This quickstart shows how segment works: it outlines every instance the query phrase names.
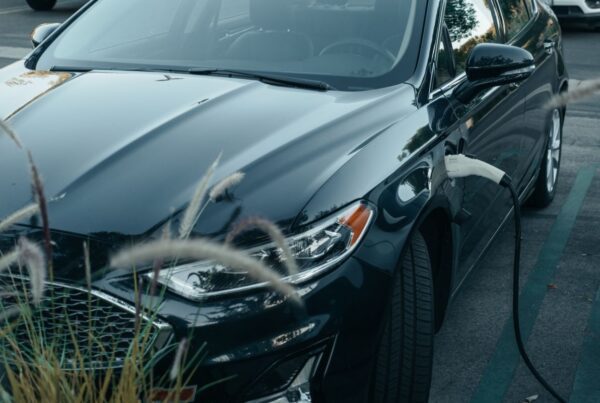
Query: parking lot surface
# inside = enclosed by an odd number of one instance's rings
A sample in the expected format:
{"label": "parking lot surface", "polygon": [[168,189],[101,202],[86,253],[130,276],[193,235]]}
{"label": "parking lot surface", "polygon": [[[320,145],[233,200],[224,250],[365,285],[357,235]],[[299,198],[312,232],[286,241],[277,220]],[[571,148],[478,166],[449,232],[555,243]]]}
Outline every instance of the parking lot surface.
{"label": "parking lot surface", "polygon": [[[551,206],[543,210],[525,209],[523,221],[522,296],[522,324],[531,358],[541,372],[560,393],[574,402],[600,402],[600,96],[569,106],[564,131],[563,157],[557,197]],[[539,395],[538,402],[552,401],[523,365],[517,354],[510,321],[513,239],[512,226],[508,224],[478,267],[467,280],[449,308],[445,325],[437,336],[431,402],[519,402],[530,396]],[[82,2],[62,1],[53,12],[31,12],[23,0],[0,0],[0,68],[27,54],[30,49],[29,32],[41,22],[61,22],[73,13]],[[581,29],[569,29],[564,32],[566,60],[573,86],[584,80],[600,77],[600,33]]]}
{"label": "parking lot surface", "polygon": [[[524,209],[523,214],[522,295],[521,311],[523,332],[528,340],[527,347],[533,362],[560,394],[572,402],[600,402],[600,97],[595,97],[569,106],[565,123],[562,164],[556,199],[550,207],[542,210]],[[436,338],[436,349],[431,402],[520,402],[531,396],[539,395],[538,402],[554,401],[535,380],[519,358],[514,340],[511,318],[511,304],[512,258],[514,239],[512,223],[509,223],[476,269],[466,281],[450,307],[443,328]],[[566,27],[563,32],[566,61],[573,86],[579,85],[581,80],[600,78],[600,32]]]}

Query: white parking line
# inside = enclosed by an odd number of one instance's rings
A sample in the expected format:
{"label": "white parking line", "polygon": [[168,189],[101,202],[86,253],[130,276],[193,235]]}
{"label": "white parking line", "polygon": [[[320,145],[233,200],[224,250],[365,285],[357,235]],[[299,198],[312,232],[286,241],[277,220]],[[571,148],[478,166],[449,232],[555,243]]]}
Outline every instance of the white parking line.
{"label": "white parking line", "polygon": [[0,46],[0,58],[13,59],[20,59],[24,57],[33,50],[31,48],[11,47]]}
{"label": "white parking line", "polygon": [[18,13],[20,12],[29,10],[29,8],[27,7],[12,7],[14,8],[9,8],[0,10],[0,15],[4,15]]}

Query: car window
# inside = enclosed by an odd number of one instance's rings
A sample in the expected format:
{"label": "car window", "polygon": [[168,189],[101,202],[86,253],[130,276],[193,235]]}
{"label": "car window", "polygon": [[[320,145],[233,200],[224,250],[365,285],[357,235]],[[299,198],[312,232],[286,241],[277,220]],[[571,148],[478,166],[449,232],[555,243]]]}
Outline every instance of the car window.
{"label": "car window", "polygon": [[504,19],[508,38],[511,39],[515,37],[524,27],[528,22],[530,18],[528,9],[525,0],[500,0],[500,6]]}
{"label": "car window", "polygon": [[[165,2],[154,4],[150,7],[140,8],[129,2],[124,2],[122,5],[123,9],[121,14],[117,16],[109,14],[107,9],[99,8],[97,19],[89,21],[88,29],[101,28],[95,26],[103,17],[110,21],[108,28],[103,29],[102,34],[94,37],[93,44],[87,44],[88,50],[92,52],[110,48],[125,43],[129,43],[166,34],[171,30],[174,22],[178,6],[183,0],[174,0],[172,4]],[[70,53],[74,50],[79,50],[85,43],[74,36],[72,41],[69,44],[70,50],[64,53]],[[135,17],[144,21],[144,24],[128,24],[127,22],[135,13]],[[66,45],[63,49],[68,49]],[[62,56],[61,52],[57,56]]]}
{"label": "car window", "polygon": [[443,40],[440,40],[438,51],[436,70],[435,83],[435,87],[439,87],[449,81],[454,77],[453,72],[451,55],[446,48]]}
{"label": "car window", "polygon": [[226,1],[221,3],[221,8],[219,14],[219,21],[225,21],[235,19],[248,16],[250,12],[250,0],[238,0],[236,1]]}
{"label": "car window", "polygon": [[219,69],[296,76],[326,82],[336,89],[363,90],[398,84],[402,77],[412,73],[419,56],[420,38],[427,8],[426,2],[419,0],[148,0],[103,0],[95,2],[67,26],[40,56],[36,66],[42,70],[58,66],[74,69],[163,69],[187,71],[192,68],[204,70]]}
{"label": "car window", "polygon": [[471,49],[480,43],[491,42],[498,42],[498,34],[492,11],[492,7],[489,0],[448,0],[445,15],[445,22],[448,28],[450,34],[456,65],[456,72],[459,74],[465,71],[466,60]]}
{"label": "car window", "polygon": [[530,12],[533,15],[537,13],[538,9],[537,5],[536,0],[528,0],[529,2],[528,4]]}

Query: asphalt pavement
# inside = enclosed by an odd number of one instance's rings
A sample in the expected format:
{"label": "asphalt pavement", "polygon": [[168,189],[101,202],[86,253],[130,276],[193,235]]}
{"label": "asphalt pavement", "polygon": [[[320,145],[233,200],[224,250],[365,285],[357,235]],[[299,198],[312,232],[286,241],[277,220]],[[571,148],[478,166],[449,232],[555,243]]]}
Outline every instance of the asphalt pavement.
{"label": "asphalt pavement", "polygon": [[[562,396],[575,403],[600,403],[600,105],[600,96],[569,106],[564,127],[562,164],[556,199],[550,207],[541,210],[525,209],[523,213],[523,243],[521,289],[521,321],[531,359],[542,374]],[[519,358],[514,340],[511,318],[511,289],[514,236],[512,223],[509,223],[476,269],[465,282],[449,308],[445,324],[435,340],[434,371],[431,402],[521,402],[538,395],[536,402],[555,402],[536,381]],[[600,78],[600,32],[566,27],[563,31],[566,61],[573,86],[580,85],[581,80]]]}
{"label": "asphalt pavement", "polygon": [[[555,388],[572,402],[600,402],[600,96],[569,106],[565,124],[562,166],[556,199],[550,207],[542,210],[525,209],[523,217],[522,300],[522,323],[531,357],[540,371]],[[553,401],[529,373],[517,355],[510,321],[513,238],[512,227],[508,224],[478,267],[465,282],[449,309],[446,321],[436,340],[431,402],[519,402],[538,394],[537,403]],[[0,0],[0,68],[29,53],[31,48],[29,36],[35,26],[44,22],[61,22],[73,13],[82,2],[62,0],[52,12],[33,12],[28,9],[24,0]],[[600,32],[578,29],[564,30],[566,60],[573,85],[578,85],[581,80],[600,78]]]}
{"label": "asphalt pavement", "polygon": [[36,26],[43,23],[62,22],[72,14],[79,6],[84,3],[80,0],[59,0],[55,10],[48,12],[33,12],[27,5],[25,0],[0,0],[0,66],[4,66],[28,54],[31,50],[31,44],[30,37],[31,33]]}

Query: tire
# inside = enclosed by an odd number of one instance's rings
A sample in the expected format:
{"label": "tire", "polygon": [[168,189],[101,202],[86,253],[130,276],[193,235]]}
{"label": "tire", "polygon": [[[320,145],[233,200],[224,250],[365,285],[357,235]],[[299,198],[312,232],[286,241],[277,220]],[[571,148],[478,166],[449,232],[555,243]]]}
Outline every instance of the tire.
{"label": "tire", "polygon": [[57,0],[26,0],[28,5],[33,9],[37,11],[47,11],[53,9],[56,4]]}
{"label": "tire", "polygon": [[402,256],[399,269],[393,281],[393,288],[390,305],[385,317],[384,331],[379,345],[372,386],[372,401],[378,403],[415,403],[428,401],[431,381],[434,332],[434,297],[431,264],[425,240],[420,233],[416,232],[409,241]]}
{"label": "tire", "polygon": [[550,116],[550,122],[548,126],[548,136],[545,149],[534,190],[527,203],[533,207],[540,208],[546,207],[553,201],[556,191],[556,187],[560,170],[560,165],[562,154],[562,140],[564,117],[564,111],[557,108],[553,110]]}

